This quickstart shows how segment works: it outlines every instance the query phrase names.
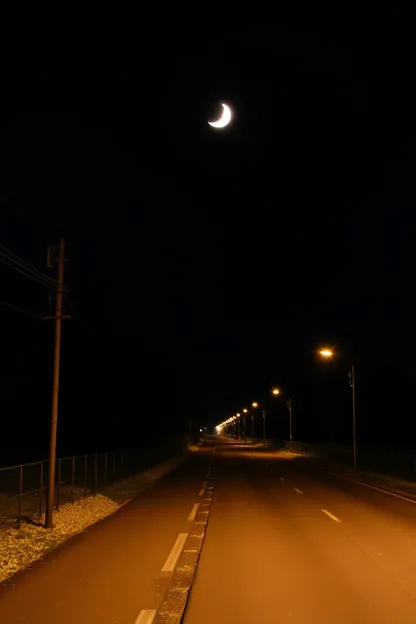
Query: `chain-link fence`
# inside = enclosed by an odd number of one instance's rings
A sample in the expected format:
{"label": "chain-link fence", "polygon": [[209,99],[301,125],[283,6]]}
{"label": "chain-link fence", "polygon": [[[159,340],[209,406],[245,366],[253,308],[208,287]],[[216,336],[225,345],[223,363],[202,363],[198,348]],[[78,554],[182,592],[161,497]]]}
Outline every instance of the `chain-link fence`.
{"label": "chain-link fence", "polygon": [[[54,505],[57,510],[62,503],[74,501],[83,496],[94,495],[134,475],[138,475],[147,469],[183,451],[187,447],[182,437],[156,447],[138,451],[116,451],[58,458],[55,465]],[[35,462],[0,469],[0,525],[20,525],[23,520],[29,519],[37,511],[41,517],[45,510],[47,483],[49,464],[48,460]]]}

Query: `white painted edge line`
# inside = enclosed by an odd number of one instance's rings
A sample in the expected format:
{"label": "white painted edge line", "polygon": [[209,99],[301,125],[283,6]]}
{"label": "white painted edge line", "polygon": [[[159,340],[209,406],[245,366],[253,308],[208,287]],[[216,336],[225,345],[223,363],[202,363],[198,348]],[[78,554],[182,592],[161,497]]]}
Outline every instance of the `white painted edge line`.
{"label": "white painted edge line", "polygon": [[195,503],[193,506],[191,511],[187,519],[189,521],[193,521],[195,518],[198,512],[200,504],[199,503]]}
{"label": "white painted edge line", "polygon": [[303,493],[300,489],[296,488],[293,488],[295,489],[293,490],[299,494],[303,495]]}
{"label": "white painted edge line", "polygon": [[173,547],[162,569],[162,572],[171,572],[174,570],[178,560],[187,538],[189,533],[180,533],[177,538]]}
{"label": "white painted edge line", "polygon": [[132,497],[130,498],[129,498],[120,503],[119,506],[120,508],[123,507],[128,504],[133,500],[133,497]]}
{"label": "white painted edge line", "polygon": [[202,485],[202,487],[199,492],[199,496],[203,496],[205,494],[205,490],[207,486],[207,481],[204,481]]}
{"label": "white painted edge line", "polygon": [[338,518],[330,512],[324,509],[322,509],[320,510],[330,518],[335,521],[339,523],[340,522],[341,522],[339,518]]}
{"label": "white painted edge line", "polygon": [[416,504],[416,500],[407,497],[385,489],[351,478],[331,471],[327,471],[331,474],[340,478],[356,483],[360,485],[380,492],[406,501],[411,503]]}
{"label": "white painted edge line", "polygon": [[156,610],[154,609],[146,609],[141,611],[137,619],[136,620],[135,624],[152,624],[153,621],[156,614]]}

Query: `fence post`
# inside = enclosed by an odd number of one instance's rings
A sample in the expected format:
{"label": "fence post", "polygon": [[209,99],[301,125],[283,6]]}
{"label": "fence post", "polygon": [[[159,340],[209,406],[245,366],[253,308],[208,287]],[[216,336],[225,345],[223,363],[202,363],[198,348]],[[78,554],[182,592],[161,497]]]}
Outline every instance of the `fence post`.
{"label": "fence post", "polygon": [[94,460],[94,496],[96,496],[97,488],[97,472],[98,468],[97,463],[97,453],[95,453]]}
{"label": "fence post", "polygon": [[41,518],[42,514],[42,506],[43,486],[43,476],[44,464],[43,459],[40,465],[40,494],[39,513],[39,518]]}
{"label": "fence post", "polygon": [[108,458],[108,454],[109,453],[105,452],[104,461],[104,487],[108,486],[107,485],[107,470]]}
{"label": "fence post", "polygon": [[116,451],[114,451],[113,454],[113,486],[115,486],[116,480]]}
{"label": "fence post", "polygon": [[61,458],[59,458],[58,461],[58,476],[56,486],[56,510],[59,511],[59,485],[61,481]]}
{"label": "fence post", "polygon": [[21,501],[23,485],[23,465],[20,465],[19,470],[19,486],[18,507],[18,522],[17,524],[19,530],[21,526]]}
{"label": "fence post", "polygon": [[72,462],[71,477],[72,495],[72,501],[74,504],[74,491],[75,473],[75,456],[72,456]]}
{"label": "fence post", "polygon": [[87,476],[88,462],[88,458],[87,454],[85,454],[84,459],[84,497],[88,496],[87,495]]}

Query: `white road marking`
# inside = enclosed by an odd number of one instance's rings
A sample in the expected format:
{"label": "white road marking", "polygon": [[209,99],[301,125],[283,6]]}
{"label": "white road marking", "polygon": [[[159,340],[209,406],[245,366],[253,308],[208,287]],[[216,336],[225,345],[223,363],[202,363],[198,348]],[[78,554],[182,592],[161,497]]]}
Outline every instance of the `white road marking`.
{"label": "white road marking", "polygon": [[201,489],[199,493],[199,496],[203,496],[205,492],[205,490],[207,486],[207,481],[204,481]]}
{"label": "white road marking", "polygon": [[390,491],[358,480],[330,471],[327,472],[345,480],[351,481],[358,484],[368,488],[373,489],[388,495],[404,500],[411,503],[416,504],[416,500]]}
{"label": "white road marking", "polygon": [[204,501],[208,501],[212,502],[213,498],[212,500],[212,496],[211,498],[204,498]]}
{"label": "white road marking", "polygon": [[281,479],[279,480],[284,481],[284,478],[282,477],[279,478]]}
{"label": "white road marking", "polygon": [[147,609],[141,611],[137,619],[135,624],[151,624],[153,621],[156,614],[156,610],[152,609]]}
{"label": "white road marking", "polygon": [[207,524],[207,521],[198,521],[196,522],[194,523],[196,524]]}
{"label": "white road marking", "polygon": [[338,518],[330,512],[324,509],[321,509],[322,512],[328,516],[328,517],[337,522],[340,522],[340,519]]}
{"label": "white road marking", "polygon": [[199,503],[195,503],[197,504],[194,504],[190,513],[187,519],[189,521],[193,521],[197,515],[200,504]]}
{"label": "white road marking", "polygon": [[173,547],[162,569],[162,572],[171,572],[174,570],[178,560],[187,538],[189,533],[180,533],[177,538]]}
{"label": "white road marking", "polygon": [[182,551],[185,553],[194,553],[198,552],[198,549],[186,549]]}
{"label": "white road marking", "polygon": [[297,488],[293,488],[295,489],[293,490],[299,494],[302,494],[303,496],[303,492],[299,489]]}
{"label": "white road marking", "polygon": [[119,507],[122,507],[126,505],[132,501],[133,499],[134,498],[129,498],[125,500],[119,504]]}

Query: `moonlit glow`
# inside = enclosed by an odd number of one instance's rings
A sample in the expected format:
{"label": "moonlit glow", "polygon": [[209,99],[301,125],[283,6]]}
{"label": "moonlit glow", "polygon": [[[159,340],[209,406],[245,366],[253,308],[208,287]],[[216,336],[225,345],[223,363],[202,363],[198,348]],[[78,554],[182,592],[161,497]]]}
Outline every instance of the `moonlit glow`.
{"label": "moonlit glow", "polygon": [[232,117],[231,110],[228,105],[222,103],[222,108],[223,108],[221,116],[219,119],[213,122],[208,122],[210,126],[214,127],[215,128],[222,128],[226,126],[230,123]]}

